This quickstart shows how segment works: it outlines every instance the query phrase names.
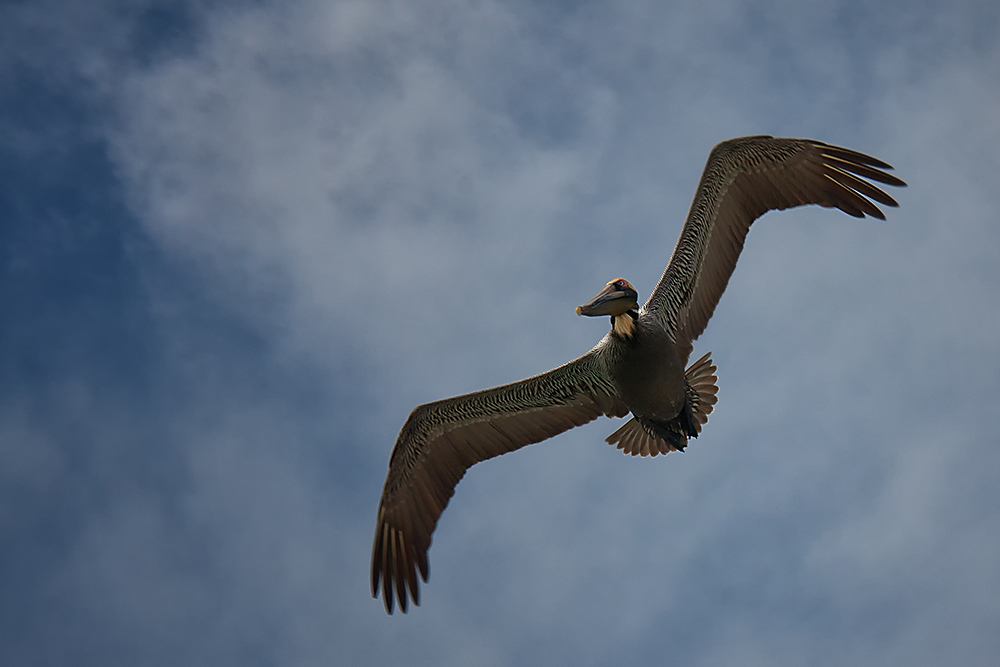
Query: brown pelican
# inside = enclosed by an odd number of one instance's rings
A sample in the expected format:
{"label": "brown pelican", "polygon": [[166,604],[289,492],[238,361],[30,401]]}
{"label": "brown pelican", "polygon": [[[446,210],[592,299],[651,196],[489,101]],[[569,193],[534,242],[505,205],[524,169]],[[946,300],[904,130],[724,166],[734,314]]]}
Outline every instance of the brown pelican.
{"label": "brown pelican", "polygon": [[546,373],[519,382],[419,406],[410,414],[393,448],[378,514],[371,569],[372,597],[378,597],[380,581],[386,611],[392,614],[394,593],[404,613],[409,595],[419,605],[417,570],[426,583],[428,577],[427,553],[435,526],[462,476],[471,465],[543,440],[602,416],[632,418],[606,440],[630,455],[648,456],[685,449],[688,437],[697,437],[716,403],[716,369],[707,353],[684,371],[695,341],[705,328],[731,276],[752,222],[767,211],[811,204],[836,208],[854,217],[886,219],[874,202],[895,208],[897,201],[865,179],[893,186],[906,186],[903,181],[885,172],[892,166],[865,154],[811,140],[753,136],[723,142],[712,150],[673,256],[648,301],[639,309],[637,292],[624,278],[611,281],[599,294],[576,310],[579,315],[611,317],[611,331],[584,356]]}

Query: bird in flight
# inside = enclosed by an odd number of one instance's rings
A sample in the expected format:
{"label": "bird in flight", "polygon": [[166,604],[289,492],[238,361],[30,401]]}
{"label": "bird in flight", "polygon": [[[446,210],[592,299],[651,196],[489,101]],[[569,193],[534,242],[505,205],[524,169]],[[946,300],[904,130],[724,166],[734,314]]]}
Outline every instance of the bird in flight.
{"label": "bird in flight", "polygon": [[697,437],[717,401],[716,370],[708,353],[686,368],[695,341],[704,330],[734,270],[751,224],[767,211],[812,204],[839,209],[852,217],[886,219],[876,203],[895,208],[898,202],[870,181],[892,186],[907,185],[886,171],[892,166],[862,153],[812,140],[753,136],[722,142],[712,150],[674,253],[653,293],[640,309],[636,290],[622,277],[612,281],[595,297],[577,309],[578,315],[611,317],[611,331],[586,354],[551,371],[521,381],[419,406],[407,418],[393,449],[378,512],[371,571],[372,597],[381,591],[387,613],[393,613],[394,597],[405,614],[409,597],[419,605],[418,577],[428,581],[428,552],[432,534],[460,479],[472,465],[544,440],[602,416],[633,417],[606,440],[631,456],[652,456],[685,449],[689,437]]}

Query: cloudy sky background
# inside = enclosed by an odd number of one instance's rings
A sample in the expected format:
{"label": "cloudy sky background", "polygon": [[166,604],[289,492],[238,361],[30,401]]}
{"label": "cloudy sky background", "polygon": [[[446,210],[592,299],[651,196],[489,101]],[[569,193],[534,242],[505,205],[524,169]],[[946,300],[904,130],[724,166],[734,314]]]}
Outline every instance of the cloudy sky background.
{"label": "cloudy sky background", "polygon": [[[995,2],[495,2],[491,0],[210,2],[40,0],[0,6],[0,657],[3,665],[526,665],[535,664],[836,665],[993,665],[1000,651],[1000,260],[1000,6]],[[376,508],[394,436],[414,405],[539,373],[582,354],[606,332],[607,321],[576,318],[573,309],[614,277],[625,276],[647,297],[669,258],[710,148],[724,138],[762,133],[820,139],[884,158],[909,185],[885,224],[819,209],[772,213],[754,227],[733,280],[695,354],[711,350],[720,368],[720,402],[701,438],[683,454],[647,460],[626,458],[602,441],[617,426],[606,419],[473,469],[463,480],[435,535],[421,608],[389,617],[369,593],[368,568]]]}

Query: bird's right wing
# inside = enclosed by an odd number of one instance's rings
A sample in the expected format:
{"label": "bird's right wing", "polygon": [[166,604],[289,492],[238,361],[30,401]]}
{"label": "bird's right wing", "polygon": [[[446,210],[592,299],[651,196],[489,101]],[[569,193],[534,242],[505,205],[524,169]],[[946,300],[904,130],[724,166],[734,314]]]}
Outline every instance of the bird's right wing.
{"label": "bird's right wing", "polygon": [[390,458],[389,469],[380,504],[372,558],[372,595],[377,598],[381,578],[383,599],[387,612],[392,613],[394,589],[402,611],[407,607],[407,586],[415,604],[419,603],[417,568],[425,582],[428,575],[427,553],[436,524],[465,471],[478,462],[536,443],[579,425],[587,423],[601,415],[624,416],[629,410],[616,396],[597,348],[582,357],[542,375],[499,387],[423,405],[414,410],[403,427]]}
{"label": "bird's right wing", "polygon": [[693,342],[704,330],[733,272],[751,224],[767,211],[811,204],[837,208],[854,217],[870,216],[885,220],[884,215],[874,203],[895,207],[897,201],[865,179],[895,186],[906,186],[903,181],[885,172],[892,166],[868,155],[816,141],[757,136],[730,140],[717,145],[711,153],[678,243],[668,266],[644,308],[671,333],[685,361],[690,354]]}

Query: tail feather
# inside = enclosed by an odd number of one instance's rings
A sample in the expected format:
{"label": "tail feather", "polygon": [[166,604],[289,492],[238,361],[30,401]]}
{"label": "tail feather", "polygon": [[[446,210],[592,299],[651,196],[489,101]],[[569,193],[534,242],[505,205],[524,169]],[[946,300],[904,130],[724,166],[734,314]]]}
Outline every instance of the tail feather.
{"label": "tail feather", "polygon": [[[686,439],[681,434],[669,432],[659,429],[659,434],[652,422],[633,417],[605,440],[610,444],[614,444],[626,454],[643,457],[664,454],[674,451],[682,451],[686,444]],[[665,436],[661,438],[660,432]]]}
{"label": "tail feather", "polygon": [[689,367],[685,374],[688,387],[688,401],[694,418],[697,423],[695,426],[698,433],[702,431],[702,427],[708,420],[708,415],[712,412],[717,401],[718,388],[717,384],[718,378],[715,374],[718,370],[711,360],[711,353],[707,353]]}
{"label": "tail feather", "polygon": [[681,413],[670,422],[662,423],[643,418],[634,417],[605,440],[631,456],[654,456],[675,451],[683,451],[687,444],[688,435],[697,437],[717,402],[717,367],[713,365],[710,352],[692,364],[685,373],[687,388],[687,402]]}

